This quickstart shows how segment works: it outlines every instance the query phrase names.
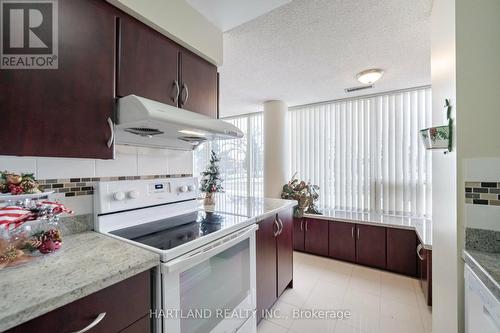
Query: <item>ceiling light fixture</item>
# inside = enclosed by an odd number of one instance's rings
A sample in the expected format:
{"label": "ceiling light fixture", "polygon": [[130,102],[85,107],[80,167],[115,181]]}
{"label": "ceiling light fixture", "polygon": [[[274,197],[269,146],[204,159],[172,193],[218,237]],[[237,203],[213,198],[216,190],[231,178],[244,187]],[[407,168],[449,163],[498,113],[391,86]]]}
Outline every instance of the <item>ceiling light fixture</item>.
{"label": "ceiling light fixture", "polygon": [[384,72],[382,69],[369,69],[361,72],[356,75],[356,79],[360,82],[364,84],[372,84],[377,81],[383,76]]}

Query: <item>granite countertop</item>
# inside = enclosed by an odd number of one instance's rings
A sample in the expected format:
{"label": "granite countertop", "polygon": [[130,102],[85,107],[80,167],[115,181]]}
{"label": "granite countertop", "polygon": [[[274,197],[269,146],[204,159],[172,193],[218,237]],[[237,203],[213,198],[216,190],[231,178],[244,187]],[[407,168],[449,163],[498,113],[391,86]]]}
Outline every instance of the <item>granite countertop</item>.
{"label": "granite countertop", "polygon": [[238,215],[259,219],[263,219],[273,215],[283,209],[293,207],[297,205],[296,200],[291,200],[268,198],[257,197],[237,196],[225,194],[216,194],[216,201],[215,205],[209,206],[204,206],[204,209],[208,211],[228,213]]}
{"label": "granite countertop", "polygon": [[463,258],[465,262],[474,272],[499,301],[500,299],[500,253],[485,252],[474,250],[463,250]]}
{"label": "granite countertop", "polygon": [[304,217],[327,220],[334,220],[343,222],[363,224],[378,226],[415,230],[424,248],[431,250],[432,248],[432,222],[430,219],[406,217],[380,214],[371,212],[367,213],[359,212],[353,212],[330,209],[324,209],[322,211],[323,215],[308,214],[304,214]]}
{"label": "granite countertop", "polygon": [[58,252],[40,258],[30,263],[12,269],[0,270],[0,332],[32,319],[102,289],[156,266],[159,264],[159,256],[154,253],[95,232],[84,232],[77,234],[69,235],[64,237],[63,246]]}

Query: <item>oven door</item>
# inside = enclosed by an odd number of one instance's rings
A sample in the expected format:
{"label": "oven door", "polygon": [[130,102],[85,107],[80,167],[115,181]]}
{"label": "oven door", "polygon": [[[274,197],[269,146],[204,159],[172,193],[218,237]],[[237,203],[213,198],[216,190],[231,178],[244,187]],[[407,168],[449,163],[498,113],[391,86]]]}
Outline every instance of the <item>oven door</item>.
{"label": "oven door", "polygon": [[255,233],[259,226],[253,225],[229,235],[169,262],[161,264],[162,284],[162,324],[164,333],[183,333],[236,332],[244,327],[246,332],[248,327],[255,327],[256,291]]}

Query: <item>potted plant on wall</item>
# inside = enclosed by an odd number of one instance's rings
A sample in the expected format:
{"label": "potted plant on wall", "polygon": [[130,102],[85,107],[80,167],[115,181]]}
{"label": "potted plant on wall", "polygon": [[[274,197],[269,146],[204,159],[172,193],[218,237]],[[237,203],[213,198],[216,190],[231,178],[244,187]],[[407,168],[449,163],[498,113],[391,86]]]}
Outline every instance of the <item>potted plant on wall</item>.
{"label": "potted plant on wall", "polygon": [[446,149],[451,152],[452,148],[452,133],[453,121],[451,118],[451,110],[452,108],[449,99],[445,99],[445,106],[447,110],[448,125],[438,126],[432,127],[420,130],[421,137],[424,144],[425,148],[429,150],[436,149]]}
{"label": "potted plant on wall", "polygon": [[215,198],[214,194],[219,192],[223,192],[222,181],[220,174],[218,163],[220,162],[220,159],[212,149],[211,154],[209,161],[209,164],[206,169],[206,170],[201,173],[202,178],[200,185],[200,191],[205,194],[204,205],[215,205]]}

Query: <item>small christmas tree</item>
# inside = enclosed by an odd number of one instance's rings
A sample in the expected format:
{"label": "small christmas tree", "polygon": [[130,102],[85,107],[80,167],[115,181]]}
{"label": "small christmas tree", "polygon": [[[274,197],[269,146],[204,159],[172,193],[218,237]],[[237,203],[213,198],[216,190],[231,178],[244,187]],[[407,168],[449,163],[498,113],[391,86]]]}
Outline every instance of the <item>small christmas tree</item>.
{"label": "small christmas tree", "polygon": [[210,158],[209,163],[206,170],[201,173],[202,177],[200,187],[200,191],[206,193],[206,198],[212,198],[212,194],[218,192],[223,192],[222,181],[220,174],[218,163],[220,162],[220,159],[212,149]]}

